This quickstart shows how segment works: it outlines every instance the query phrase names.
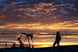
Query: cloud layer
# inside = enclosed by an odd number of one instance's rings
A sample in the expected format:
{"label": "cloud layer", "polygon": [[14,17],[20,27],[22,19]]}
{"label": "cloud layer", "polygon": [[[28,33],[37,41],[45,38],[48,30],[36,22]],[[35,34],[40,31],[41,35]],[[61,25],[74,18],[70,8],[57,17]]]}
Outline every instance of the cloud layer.
{"label": "cloud layer", "polygon": [[67,3],[61,3],[59,4],[55,2],[41,2],[41,1],[38,3],[33,4],[29,4],[28,2],[28,5],[26,0],[24,3],[24,0],[22,1],[23,0],[17,1],[19,0],[12,1],[8,1],[6,0],[2,1],[0,0],[1,4],[0,2],[0,10],[1,8],[0,13],[0,29],[28,29],[32,30],[35,29],[39,30],[48,29],[50,30],[55,29],[78,29],[78,9],[77,5],[78,6],[77,2]]}

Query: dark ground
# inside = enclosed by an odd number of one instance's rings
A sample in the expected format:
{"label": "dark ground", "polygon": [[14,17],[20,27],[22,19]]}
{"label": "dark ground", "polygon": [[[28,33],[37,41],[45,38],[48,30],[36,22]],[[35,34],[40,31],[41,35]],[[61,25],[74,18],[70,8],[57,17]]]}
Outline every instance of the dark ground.
{"label": "dark ground", "polygon": [[30,48],[26,47],[22,48],[0,48],[0,52],[78,52],[78,45],[72,45],[70,46],[60,46],[59,48],[57,47],[52,48],[54,47],[52,47],[40,48]]}

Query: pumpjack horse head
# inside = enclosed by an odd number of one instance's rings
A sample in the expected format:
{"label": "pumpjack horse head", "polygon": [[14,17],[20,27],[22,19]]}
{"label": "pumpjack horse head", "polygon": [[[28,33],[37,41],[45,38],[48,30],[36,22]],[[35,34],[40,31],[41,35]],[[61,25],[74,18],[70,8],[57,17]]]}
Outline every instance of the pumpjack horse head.
{"label": "pumpjack horse head", "polygon": [[21,34],[27,35],[26,36],[31,38],[32,39],[33,38],[33,34],[29,34],[22,32]]}

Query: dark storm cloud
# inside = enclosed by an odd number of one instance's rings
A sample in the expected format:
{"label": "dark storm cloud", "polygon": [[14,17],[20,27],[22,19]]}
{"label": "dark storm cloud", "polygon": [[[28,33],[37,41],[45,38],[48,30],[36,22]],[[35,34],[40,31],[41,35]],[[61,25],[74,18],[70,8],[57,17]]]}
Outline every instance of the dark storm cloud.
{"label": "dark storm cloud", "polygon": [[[21,5],[17,5],[17,3],[14,4],[11,4],[12,6],[6,6],[3,11],[0,12],[0,15],[3,15],[4,17],[0,19],[3,20],[3,22],[6,22],[6,23],[28,23],[28,22],[31,23],[32,22],[32,23],[35,23],[35,22],[41,22],[41,23],[54,23],[54,22],[61,22],[61,21],[70,21],[70,20],[75,20],[75,19],[78,19],[78,18],[76,17],[78,13],[78,12],[76,12],[72,10],[70,11],[68,10],[69,8],[64,8],[64,7],[61,7],[59,6],[59,7],[55,6],[56,8],[51,7],[54,6],[54,5],[49,6],[50,7],[46,6],[47,5],[47,3],[45,3],[46,5],[43,5],[44,3],[40,5],[38,4],[36,4],[37,6],[34,5],[29,5],[29,6],[34,6],[34,7],[28,7],[28,8],[25,8],[21,6],[26,6],[21,4]],[[45,6],[47,7],[45,8]],[[8,8],[8,7],[10,7]],[[9,4],[10,5],[10,4]],[[41,5],[42,5],[42,6]],[[48,8],[47,8],[48,7]],[[44,16],[44,17],[43,17]],[[65,18],[65,19],[64,19]],[[43,20],[44,19],[44,20]]]}

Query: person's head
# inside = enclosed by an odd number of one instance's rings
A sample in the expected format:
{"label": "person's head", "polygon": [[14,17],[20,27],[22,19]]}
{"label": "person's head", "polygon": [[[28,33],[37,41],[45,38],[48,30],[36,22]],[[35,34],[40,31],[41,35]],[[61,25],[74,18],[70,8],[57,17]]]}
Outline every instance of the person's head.
{"label": "person's head", "polygon": [[58,30],[57,35],[60,33]]}
{"label": "person's head", "polygon": [[59,33],[59,32],[60,31],[56,32]]}

